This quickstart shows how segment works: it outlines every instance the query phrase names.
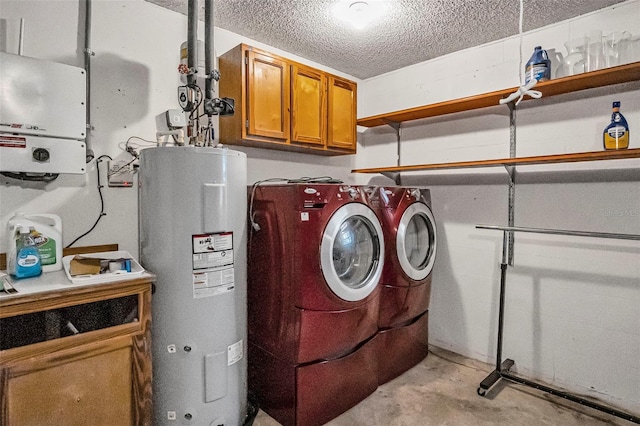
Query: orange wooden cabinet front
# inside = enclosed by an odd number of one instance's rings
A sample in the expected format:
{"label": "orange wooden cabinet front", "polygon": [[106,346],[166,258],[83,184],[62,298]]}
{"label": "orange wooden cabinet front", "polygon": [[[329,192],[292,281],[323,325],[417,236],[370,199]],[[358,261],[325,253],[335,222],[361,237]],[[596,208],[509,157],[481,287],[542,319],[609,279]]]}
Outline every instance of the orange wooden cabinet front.
{"label": "orange wooden cabinet front", "polygon": [[355,149],[356,143],[356,84],[350,81],[331,76],[329,79],[328,94],[329,105],[328,108],[329,126],[328,135],[328,146],[336,148]]}
{"label": "orange wooden cabinet front", "polygon": [[309,67],[293,64],[291,77],[292,95],[291,111],[292,131],[292,143],[307,144],[323,147],[327,145],[327,132],[326,95],[327,79],[324,73]]}
{"label": "orange wooden cabinet front", "polygon": [[255,48],[241,44],[219,57],[220,81],[220,96],[233,98],[235,102],[235,115],[220,117],[220,141],[224,144],[251,146],[326,155],[354,154],[356,150],[356,105],[357,87],[356,83]]}
{"label": "orange wooden cabinet front", "polygon": [[2,426],[60,425],[77,426],[152,425],[152,386],[150,329],[151,323],[151,280],[140,278],[135,280],[66,289],[0,300],[0,329],[1,335],[0,360],[0,422]]}
{"label": "orange wooden cabinet front", "polygon": [[260,137],[269,138],[284,142],[289,139],[290,125],[289,102],[289,64],[283,60],[273,56],[255,51],[250,49],[247,53],[248,62],[247,71],[247,90],[248,122],[247,137]]}

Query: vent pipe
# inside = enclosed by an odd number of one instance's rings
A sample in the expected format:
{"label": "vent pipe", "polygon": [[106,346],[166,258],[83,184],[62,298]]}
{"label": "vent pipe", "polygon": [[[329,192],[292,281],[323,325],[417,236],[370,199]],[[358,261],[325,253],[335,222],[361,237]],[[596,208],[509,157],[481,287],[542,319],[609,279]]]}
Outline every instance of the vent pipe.
{"label": "vent pipe", "polygon": [[196,86],[196,76],[198,60],[197,49],[198,12],[198,0],[188,0],[188,26],[187,30],[188,34],[187,45],[187,65],[189,69],[187,76],[187,86]]}
{"label": "vent pipe", "polygon": [[214,97],[214,81],[213,74],[215,71],[214,34],[214,0],[205,0],[205,44],[204,48],[205,58],[205,99],[211,101]]}
{"label": "vent pipe", "polygon": [[91,49],[91,35],[92,13],[92,0],[87,0],[85,3],[85,14],[84,37],[84,47],[83,51],[84,55],[84,67],[86,74],[86,130],[85,134],[86,154],[86,163],[88,163],[94,159],[95,155],[92,146],[92,134],[93,126],[91,120],[91,57],[96,54]]}

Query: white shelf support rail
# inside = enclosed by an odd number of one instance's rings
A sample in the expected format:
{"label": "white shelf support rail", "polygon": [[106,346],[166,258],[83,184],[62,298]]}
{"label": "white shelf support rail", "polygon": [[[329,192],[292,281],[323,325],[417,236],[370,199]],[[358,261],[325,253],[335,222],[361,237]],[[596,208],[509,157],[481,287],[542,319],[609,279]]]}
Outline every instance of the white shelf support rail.
{"label": "white shelf support rail", "polygon": [[[388,120],[384,119],[385,123],[394,129],[396,135],[397,159],[396,164],[399,168],[401,165],[401,128],[402,122]],[[397,185],[401,185],[401,174],[398,172],[390,172],[386,173],[381,173],[385,176],[393,180]]]}

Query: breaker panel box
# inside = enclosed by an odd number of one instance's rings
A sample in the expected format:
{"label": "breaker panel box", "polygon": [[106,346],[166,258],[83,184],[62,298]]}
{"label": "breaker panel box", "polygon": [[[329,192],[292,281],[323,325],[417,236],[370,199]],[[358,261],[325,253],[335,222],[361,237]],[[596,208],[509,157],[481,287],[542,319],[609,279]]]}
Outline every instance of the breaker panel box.
{"label": "breaker panel box", "polygon": [[38,173],[84,173],[86,169],[86,71],[81,68],[59,63],[0,52],[0,119],[0,171]]}

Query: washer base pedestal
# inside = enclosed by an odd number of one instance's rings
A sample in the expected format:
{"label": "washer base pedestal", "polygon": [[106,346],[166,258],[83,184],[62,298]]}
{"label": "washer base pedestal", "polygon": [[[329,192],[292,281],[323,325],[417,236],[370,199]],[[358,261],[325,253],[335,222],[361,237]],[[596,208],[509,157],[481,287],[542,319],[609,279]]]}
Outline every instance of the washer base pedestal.
{"label": "washer base pedestal", "polygon": [[249,349],[249,391],[257,398],[260,408],[284,426],[291,426],[295,425],[306,426],[322,425],[356,405],[374,392],[378,385],[376,367],[376,352],[377,347],[373,339],[354,352],[342,358],[303,365],[290,365],[258,347],[250,344]]}
{"label": "washer base pedestal", "polygon": [[377,349],[378,384],[381,385],[399,376],[422,361],[428,354],[428,312],[417,318],[410,324],[406,326],[381,330],[374,339]]}

